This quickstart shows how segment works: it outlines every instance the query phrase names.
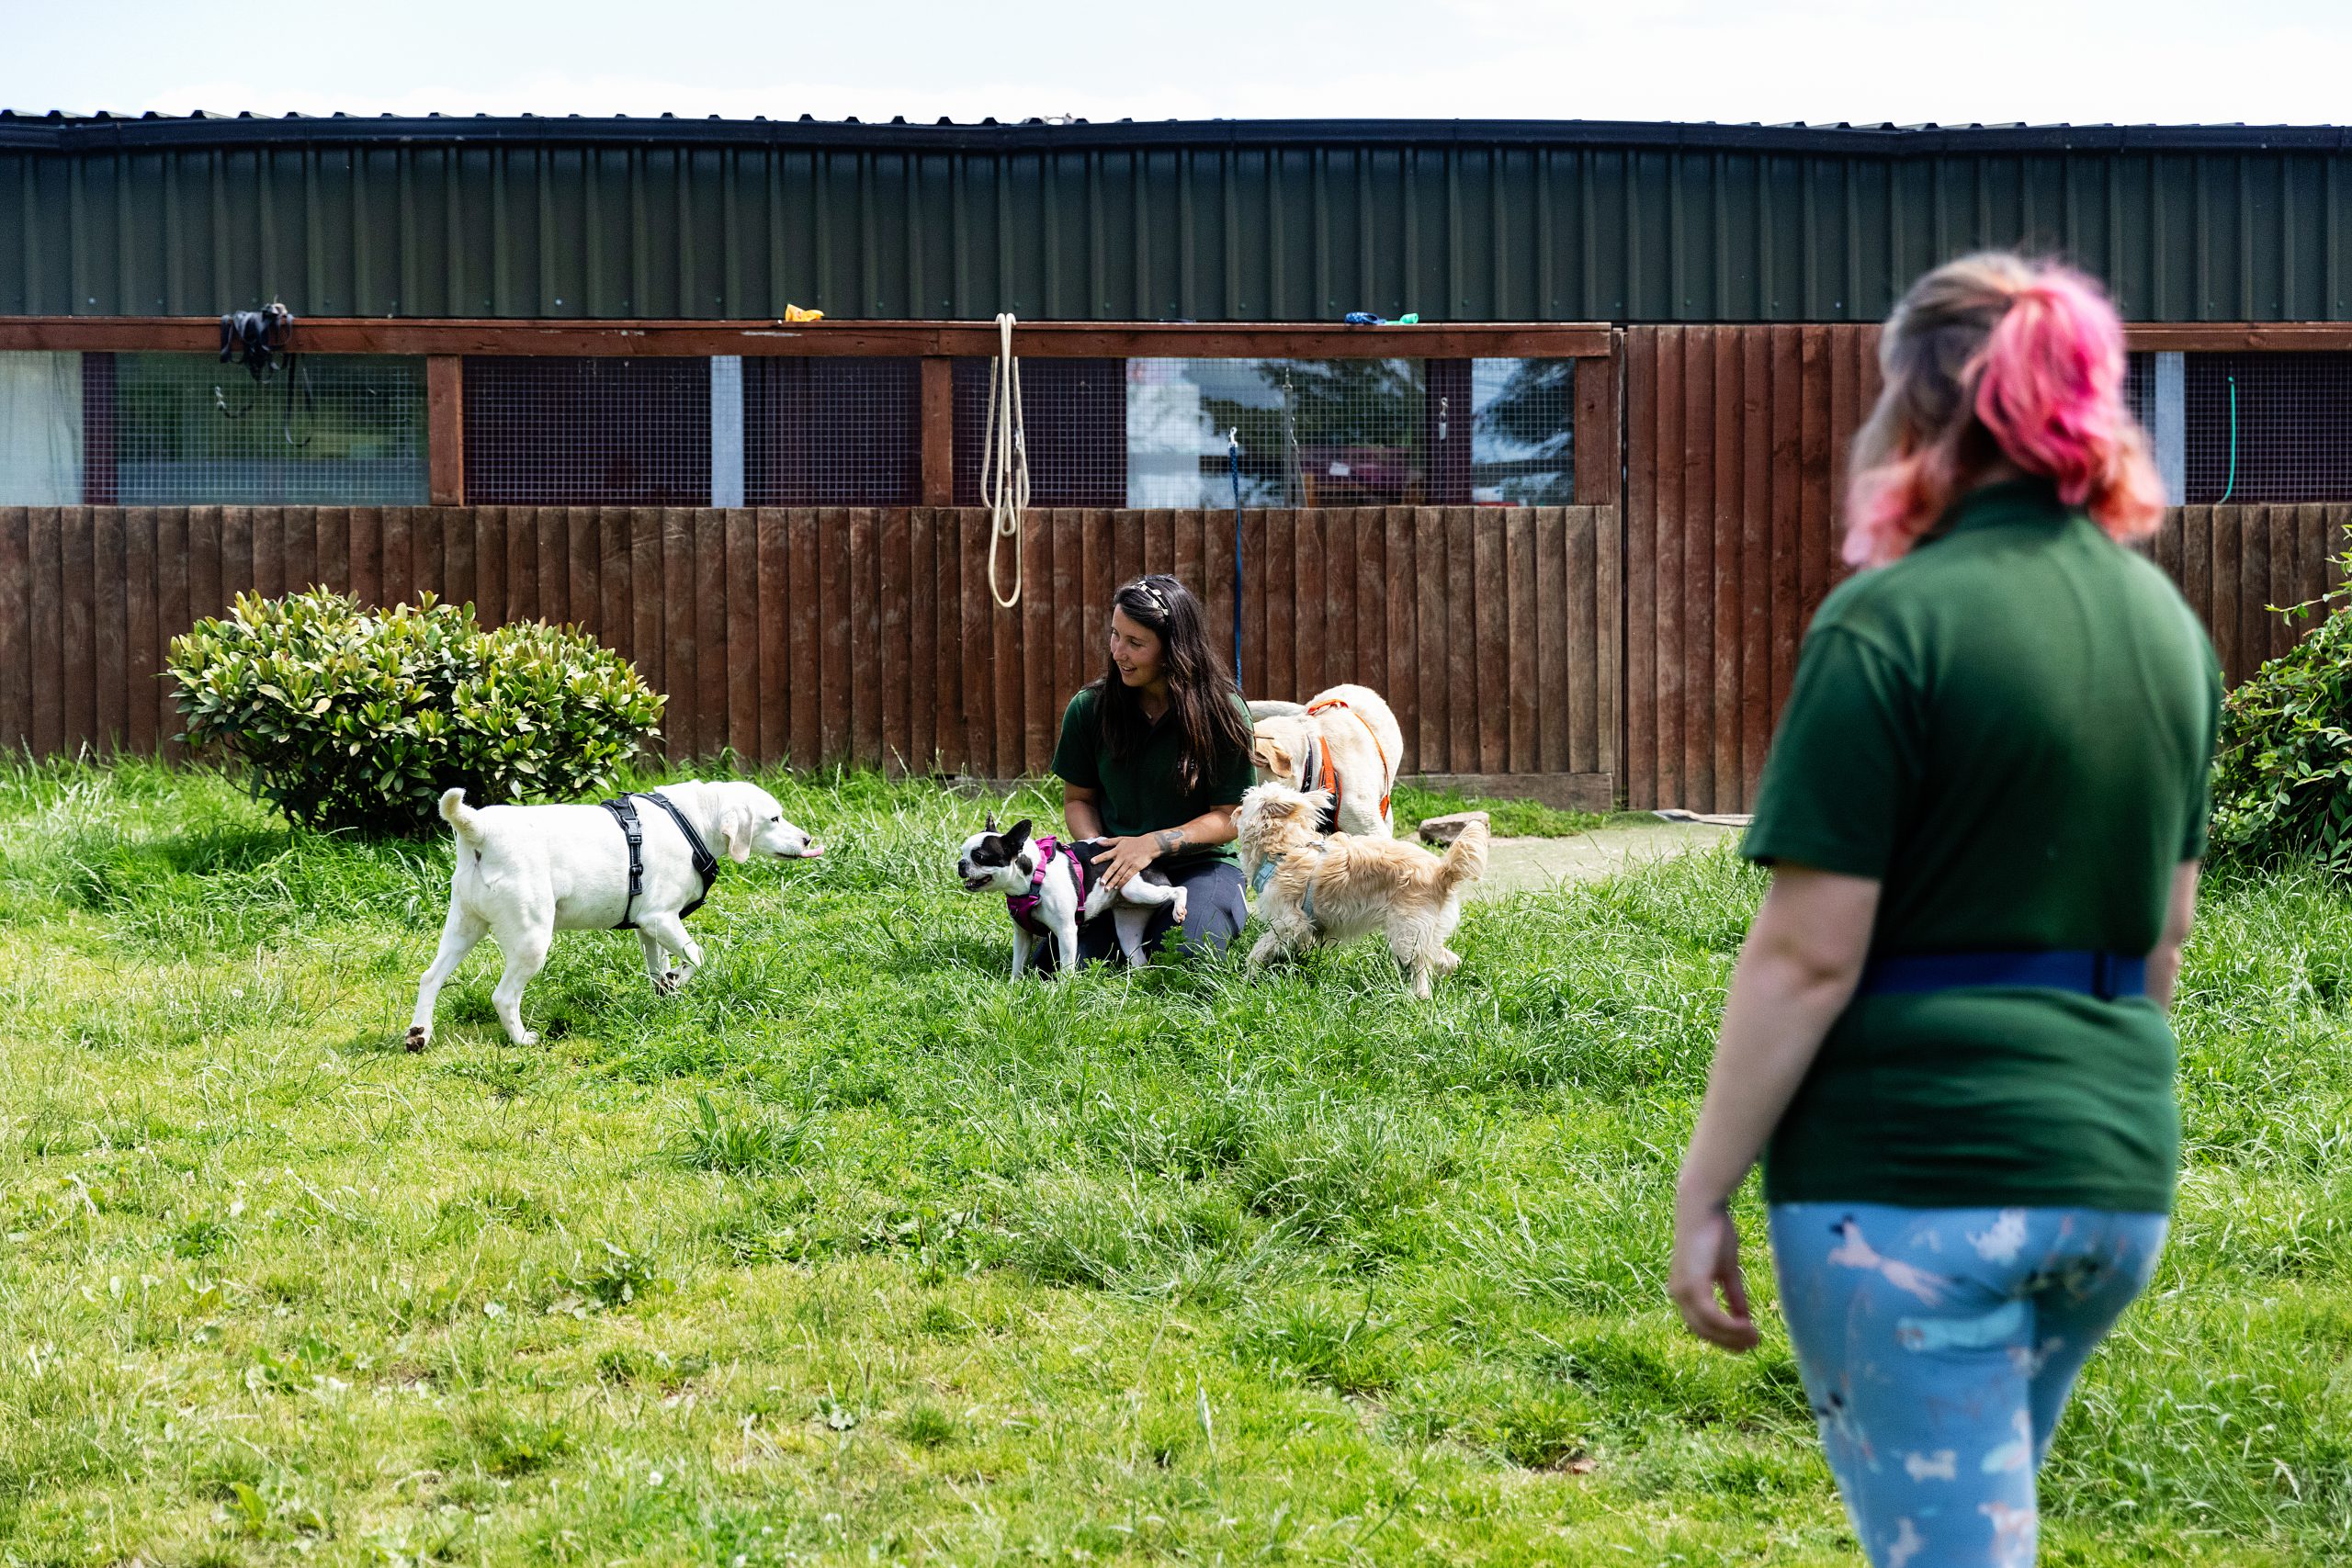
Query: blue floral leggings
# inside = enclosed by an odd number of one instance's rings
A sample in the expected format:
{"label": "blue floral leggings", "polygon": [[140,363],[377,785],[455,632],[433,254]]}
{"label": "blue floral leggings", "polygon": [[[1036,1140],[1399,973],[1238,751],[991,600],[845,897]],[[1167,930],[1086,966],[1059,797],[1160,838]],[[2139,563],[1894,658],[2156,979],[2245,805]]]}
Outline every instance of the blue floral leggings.
{"label": "blue floral leggings", "polygon": [[1917,1209],[1869,1204],[1809,1202],[1773,1205],[1769,1224],[1782,1311],[1837,1483],[1863,1548],[1877,1568],[2023,1568],[2036,1558],[2036,1475],[2076,1375],[2107,1331],[2149,1280],[2168,1228],[2165,1215],[2075,1209]]}

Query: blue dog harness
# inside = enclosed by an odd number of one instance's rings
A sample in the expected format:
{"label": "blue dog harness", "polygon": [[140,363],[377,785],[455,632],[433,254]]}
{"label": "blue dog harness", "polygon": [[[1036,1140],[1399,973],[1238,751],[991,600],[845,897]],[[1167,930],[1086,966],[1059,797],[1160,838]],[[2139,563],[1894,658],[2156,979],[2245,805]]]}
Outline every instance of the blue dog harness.
{"label": "blue dog harness", "polygon": [[[1252,878],[1250,891],[1253,898],[1261,898],[1284,857],[1275,856],[1262,861]],[[1312,927],[1316,922],[1313,877],[1306,880],[1301,902],[1301,912]],[[1327,846],[1318,840],[1314,847],[1318,854],[1326,852]]]}
{"label": "blue dog harness", "polygon": [[1871,962],[1864,971],[1858,993],[1869,995],[1917,995],[1952,989],[2021,987],[2064,990],[2107,1001],[2146,995],[2147,957],[2089,950],[2031,950],[2028,951],[1968,951],[1892,955]]}

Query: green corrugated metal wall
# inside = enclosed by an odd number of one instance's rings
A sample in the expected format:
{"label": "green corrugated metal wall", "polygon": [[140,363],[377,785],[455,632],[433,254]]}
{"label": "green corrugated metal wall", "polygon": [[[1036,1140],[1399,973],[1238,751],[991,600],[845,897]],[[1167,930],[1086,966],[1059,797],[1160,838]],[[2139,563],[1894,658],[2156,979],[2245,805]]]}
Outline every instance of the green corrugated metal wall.
{"label": "green corrugated metal wall", "polygon": [[1323,320],[1357,308],[1442,320],[1849,321],[1882,318],[1902,284],[1942,257],[1987,243],[2064,252],[2108,279],[2135,319],[2346,320],[2352,198],[2342,132],[2227,130],[1926,130],[1389,122],[947,127],[644,120],[31,120],[0,118],[0,314],[209,314],[276,295],[306,316],[773,318],[788,300],[841,317],[1107,319]]}

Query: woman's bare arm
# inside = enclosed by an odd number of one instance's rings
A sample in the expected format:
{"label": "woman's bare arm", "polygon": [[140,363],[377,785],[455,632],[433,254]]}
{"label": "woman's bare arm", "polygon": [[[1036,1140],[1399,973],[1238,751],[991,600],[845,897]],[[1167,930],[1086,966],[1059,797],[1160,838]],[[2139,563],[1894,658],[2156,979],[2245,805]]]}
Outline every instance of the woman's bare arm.
{"label": "woman's bare arm", "polygon": [[2180,862],[2173,874],[2164,930],[2149,959],[2146,978],[2148,994],[2162,1009],[2171,1010],[2185,943],[2191,931],[2200,867],[2197,861]]}
{"label": "woman's bare arm", "polygon": [[1675,1248],[1669,1288],[1692,1332],[1729,1348],[1749,1348],[1757,1340],[1737,1262],[1737,1241],[1726,1211],[1729,1198],[1758,1157],[1810,1066],[1827,1031],[1850,1000],[1866,959],[1881,883],[1792,865],[1780,866],[1736,963],[1704,1100],[1678,1183]]}
{"label": "woman's bare arm", "polygon": [[1228,842],[1237,836],[1237,807],[1217,807],[1179,826],[1147,834],[1108,840],[1093,858],[1106,886],[1115,889],[1132,878],[1153,861],[1190,850],[1207,848]]}
{"label": "woman's bare arm", "polygon": [[1070,837],[1077,841],[1099,838],[1102,835],[1102,820],[1100,813],[1098,791],[1064,782],[1064,819]]}

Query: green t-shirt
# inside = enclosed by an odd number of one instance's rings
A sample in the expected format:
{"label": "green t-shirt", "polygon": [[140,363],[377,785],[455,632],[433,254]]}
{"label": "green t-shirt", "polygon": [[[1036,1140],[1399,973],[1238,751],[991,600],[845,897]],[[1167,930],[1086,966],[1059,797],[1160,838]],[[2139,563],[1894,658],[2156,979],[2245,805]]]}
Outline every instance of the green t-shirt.
{"label": "green t-shirt", "polygon": [[[1052,766],[1055,773],[1068,783],[1097,792],[1105,834],[1123,837],[1151,833],[1187,823],[1215,807],[1238,805],[1254,781],[1254,770],[1246,748],[1211,764],[1199,786],[1188,792],[1177,781],[1182,735],[1164,715],[1136,755],[1121,762],[1102,741],[1095,710],[1097,693],[1091,687],[1080,690],[1067,706]],[[1187,852],[1185,860],[1205,855],[1230,860],[1234,852],[1230,843]]]}
{"label": "green t-shirt", "polygon": [[[1764,774],[1745,855],[1883,881],[1871,955],[1984,949],[2152,951],[2160,934],[2175,865],[2202,855],[2221,687],[2211,648],[2182,598],[2154,564],[2113,542],[2038,480],[1973,491],[1956,506],[1946,530],[1890,567],[1857,575],[1828,596],[1812,623]],[[2060,1205],[2156,1213],[2170,1209],[2178,1145],[2175,1039],[2155,1003],[2020,987],[1858,997],[1835,1023],[1766,1152],[1767,1199],[1930,1206]]]}

